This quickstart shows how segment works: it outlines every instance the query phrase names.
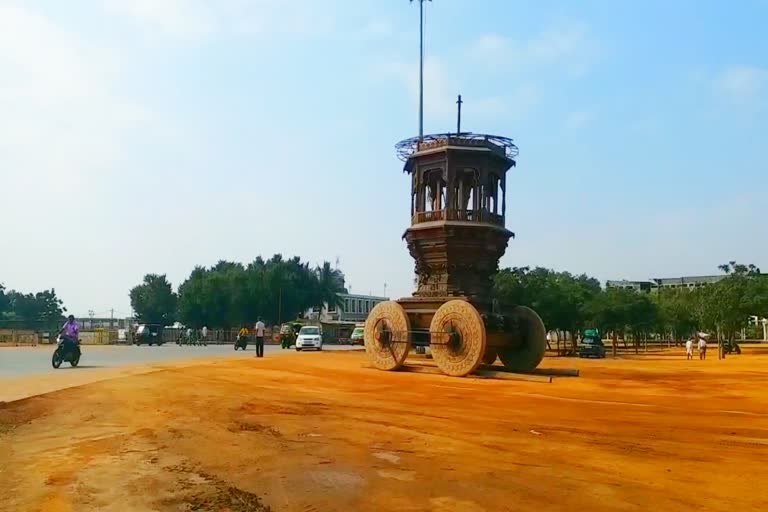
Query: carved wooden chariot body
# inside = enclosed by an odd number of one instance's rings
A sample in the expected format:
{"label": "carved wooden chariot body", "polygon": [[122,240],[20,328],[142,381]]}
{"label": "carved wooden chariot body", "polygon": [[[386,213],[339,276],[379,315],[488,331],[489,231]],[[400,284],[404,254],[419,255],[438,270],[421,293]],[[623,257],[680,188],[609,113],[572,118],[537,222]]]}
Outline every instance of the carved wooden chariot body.
{"label": "carved wooden chariot body", "polygon": [[386,370],[394,370],[401,366],[413,347],[428,346],[437,365],[446,375],[463,376],[476,370],[481,363],[492,364],[498,356],[507,368],[517,371],[531,371],[540,363],[546,347],[545,328],[537,314],[528,308],[519,306],[500,309],[492,301],[492,279],[513,233],[505,228],[506,198],[506,172],[515,165],[517,148],[509,138],[462,133],[437,135],[403,141],[396,147],[405,162],[404,170],[411,175],[411,224],[403,236],[414,259],[418,285],[412,297],[380,303],[371,312],[365,324],[365,343],[367,352],[375,367]]}

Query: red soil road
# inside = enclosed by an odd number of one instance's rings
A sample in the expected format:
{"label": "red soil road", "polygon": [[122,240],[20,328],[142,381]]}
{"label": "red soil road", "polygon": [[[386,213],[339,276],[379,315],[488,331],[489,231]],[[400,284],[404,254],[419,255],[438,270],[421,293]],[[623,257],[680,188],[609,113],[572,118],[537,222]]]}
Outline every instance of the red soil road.
{"label": "red soil road", "polygon": [[278,358],[208,361],[105,380],[0,405],[0,511],[171,511],[194,510],[263,511],[511,511],[574,510],[597,511],[768,510],[768,490],[764,484],[768,454],[768,354],[747,354],[725,360],[686,361],[680,352],[613,360],[545,359],[543,368],[580,367],[580,378],[555,378],[553,384],[510,380],[466,379],[368,369],[362,353],[317,353]]}

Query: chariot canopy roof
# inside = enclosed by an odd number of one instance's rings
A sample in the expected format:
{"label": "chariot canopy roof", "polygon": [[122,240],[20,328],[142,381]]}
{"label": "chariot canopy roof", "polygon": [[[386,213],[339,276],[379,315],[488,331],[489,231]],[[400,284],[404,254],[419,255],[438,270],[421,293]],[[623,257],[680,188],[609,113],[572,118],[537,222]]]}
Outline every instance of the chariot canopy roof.
{"label": "chariot canopy roof", "polygon": [[516,166],[515,159],[519,151],[511,138],[501,136],[485,134],[477,134],[469,132],[451,133],[425,135],[422,139],[415,137],[401,141],[396,146],[398,157],[405,162],[403,172],[413,172],[413,157],[427,155],[433,152],[455,149],[465,151],[489,152],[506,161],[509,167]]}

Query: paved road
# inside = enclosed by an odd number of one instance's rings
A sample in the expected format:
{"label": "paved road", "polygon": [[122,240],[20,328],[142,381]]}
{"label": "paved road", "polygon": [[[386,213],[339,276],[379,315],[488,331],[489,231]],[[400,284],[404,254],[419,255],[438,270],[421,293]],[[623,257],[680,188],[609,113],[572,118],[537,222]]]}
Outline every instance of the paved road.
{"label": "paved road", "polygon": [[[254,345],[250,345],[247,351],[234,351],[232,345],[211,345],[203,347],[168,345],[158,346],[83,346],[83,354],[78,371],[99,368],[116,368],[129,365],[146,364],[201,358],[219,357],[238,358],[255,357]],[[0,348],[0,378],[11,378],[56,372],[51,365],[51,355],[54,349],[52,344],[38,347]],[[279,346],[267,345],[265,349],[265,357],[277,353],[296,352],[293,350],[282,350]],[[349,346],[324,345],[324,350],[350,349]],[[313,353],[302,353],[295,355],[311,357]],[[68,369],[70,364],[64,363],[61,368]]]}

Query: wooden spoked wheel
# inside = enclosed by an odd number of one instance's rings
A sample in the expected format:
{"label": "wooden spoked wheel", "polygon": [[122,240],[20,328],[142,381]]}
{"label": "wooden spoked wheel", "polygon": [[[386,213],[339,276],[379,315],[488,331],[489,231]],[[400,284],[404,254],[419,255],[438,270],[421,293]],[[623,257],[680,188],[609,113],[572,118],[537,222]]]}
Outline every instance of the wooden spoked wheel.
{"label": "wooden spoked wheel", "polygon": [[403,307],[395,301],[386,301],[378,304],[371,310],[365,323],[364,338],[366,351],[371,362],[377,369],[386,370],[396,370],[402,365],[411,350],[410,331],[410,321]]}
{"label": "wooden spoked wheel", "polygon": [[511,312],[519,331],[514,335],[517,339],[508,347],[498,347],[498,354],[505,367],[511,371],[530,372],[534,370],[544,357],[546,349],[546,329],[542,320],[534,310],[524,306],[517,306]]}
{"label": "wooden spoked wheel", "polygon": [[431,338],[430,347],[433,358],[437,365],[445,374],[453,376],[465,376],[475,371],[481,363],[486,352],[486,335],[484,322],[477,309],[468,302],[461,300],[452,300],[443,304],[435,313],[430,326]]}

